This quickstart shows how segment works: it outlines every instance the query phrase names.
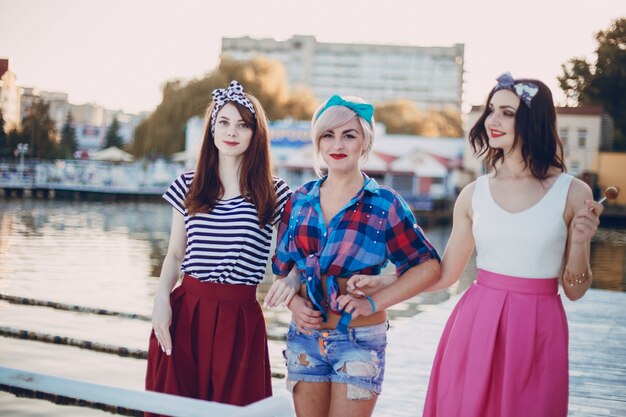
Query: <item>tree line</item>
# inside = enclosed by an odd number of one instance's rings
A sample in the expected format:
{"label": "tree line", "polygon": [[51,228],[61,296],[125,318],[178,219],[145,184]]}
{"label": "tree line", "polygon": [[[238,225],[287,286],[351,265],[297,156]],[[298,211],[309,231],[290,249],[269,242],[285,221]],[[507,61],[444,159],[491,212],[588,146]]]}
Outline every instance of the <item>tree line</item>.
{"label": "tree line", "polygon": [[612,118],[614,122],[614,136],[613,151],[626,151],[626,17],[617,19],[605,30],[601,30],[595,34],[597,45],[595,52],[595,61],[582,58],[573,58],[562,65],[562,73],[558,78],[559,83],[567,98],[569,105],[576,106],[588,104],[601,106]]}
{"label": "tree line", "polygon": [[[21,125],[19,129],[14,128],[6,132],[4,119],[0,109],[0,158],[10,158],[17,155],[18,144],[28,144],[28,150],[26,155],[33,158],[46,159],[73,159],[76,155],[78,148],[77,136],[72,114],[68,112],[63,125],[59,131],[54,120],[50,117],[50,103],[44,100],[36,99],[30,106],[21,121]],[[124,143],[119,131],[121,126],[115,117],[108,128],[102,149],[112,146],[122,147]]]}

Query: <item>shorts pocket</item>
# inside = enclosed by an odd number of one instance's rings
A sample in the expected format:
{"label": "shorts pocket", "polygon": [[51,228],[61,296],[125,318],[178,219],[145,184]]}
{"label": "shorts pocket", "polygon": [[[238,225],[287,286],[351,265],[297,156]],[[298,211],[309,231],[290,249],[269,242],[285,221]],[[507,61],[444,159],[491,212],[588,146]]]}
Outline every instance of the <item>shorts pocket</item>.
{"label": "shorts pocket", "polygon": [[373,334],[365,332],[360,332],[356,331],[350,333],[350,339],[352,343],[362,348],[374,350],[378,351],[382,351],[386,348],[387,344],[387,332],[377,332]]}
{"label": "shorts pocket", "polygon": [[288,329],[287,335],[287,339],[293,338],[294,337],[300,334],[300,333],[296,326],[293,322],[291,322]]}

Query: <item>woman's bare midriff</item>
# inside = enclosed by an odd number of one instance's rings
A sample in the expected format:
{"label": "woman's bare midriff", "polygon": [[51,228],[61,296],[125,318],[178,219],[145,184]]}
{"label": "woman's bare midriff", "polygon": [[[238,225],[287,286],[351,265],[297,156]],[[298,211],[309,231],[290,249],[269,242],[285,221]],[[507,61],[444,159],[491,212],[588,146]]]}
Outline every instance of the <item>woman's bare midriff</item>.
{"label": "woman's bare midriff", "polygon": [[[379,311],[369,316],[362,316],[352,320],[349,325],[349,327],[359,327],[373,325],[383,323],[387,320],[387,315],[385,310]],[[322,329],[335,329],[342,315],[331,312],[327,307],[326,311],[328,319],[326,323],[322,322],[319,327]],[[347,289],[347,283],[348,279],[342,278],[337,279],[340,289],[340,294],[348,294]],[[308,299],[306,291],[306,285],[301,285],[300,294],[303,298]],[[322,277],[322,286],[324,294],[324,298],[327,299],[327,292],[326,288],[325,277]]]}

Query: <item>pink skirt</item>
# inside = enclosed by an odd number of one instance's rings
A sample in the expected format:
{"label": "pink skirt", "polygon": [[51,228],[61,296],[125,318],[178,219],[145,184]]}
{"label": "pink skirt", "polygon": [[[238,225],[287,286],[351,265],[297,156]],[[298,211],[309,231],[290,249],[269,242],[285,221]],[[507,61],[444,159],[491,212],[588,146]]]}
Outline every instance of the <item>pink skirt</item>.
{"label": "pink skirt", "polygon": [[203,282],[185,275],[181,286],[171,293],[172,323],[170,329],[173,347],[171,357],[163,353],[153,332],[150,337],[146,381],[147,390],[236,405],[247,405],[272,395],[271,374],[264,319],[261,308],[256,299],[256,286],[221,284]]}
{"label": "pink skirt", "polygon": [[464,294],[454,309],[444,329],[434,361],[424,409],[424,417],[528,417],[566,417],[568,404],[568,328],[566,316],[559,296],[557,278],[534,279],[506,276],[479,269],[477,280]]}

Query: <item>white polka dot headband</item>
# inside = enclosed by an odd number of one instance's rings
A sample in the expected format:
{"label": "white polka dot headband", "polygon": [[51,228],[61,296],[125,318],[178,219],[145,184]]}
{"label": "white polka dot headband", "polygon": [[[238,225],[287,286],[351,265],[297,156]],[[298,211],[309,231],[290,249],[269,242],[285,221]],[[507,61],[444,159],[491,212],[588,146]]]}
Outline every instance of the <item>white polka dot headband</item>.
{"label": "white polka dot headband", "polygon": [[236,102],[246,107],[254,114],[256,114],[254,107],[251,101],[245,96],[243,88],[237,81],[233,80],[226,89],[217,89],[212,92],[212,97],[215,104],[211,116],[211,131],[214,132],[216,116],[220,109],[228,102]]}

